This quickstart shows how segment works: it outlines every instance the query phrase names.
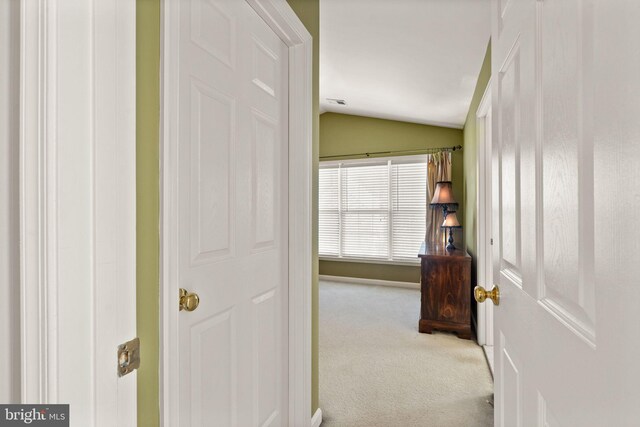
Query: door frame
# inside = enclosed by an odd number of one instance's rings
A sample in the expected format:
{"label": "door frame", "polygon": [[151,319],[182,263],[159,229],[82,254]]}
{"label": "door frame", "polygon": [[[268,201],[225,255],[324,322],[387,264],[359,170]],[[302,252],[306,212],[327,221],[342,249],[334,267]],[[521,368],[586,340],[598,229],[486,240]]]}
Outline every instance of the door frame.
{"label": "door frame", "polygon": [[[477,193],[476,207],[478,216],[477,221],[478,226],[476,238],[477,244],[477,283],[490,290],[493,281],[492,270],[492,217],[492,141],[487,141],[486,134],[487,117],[492,108],[492,80],[490,78],[476,112],[477,168]],[[478,344],[485,346],[493,346],[494,341],[493,332],[493,305],[487,304],[477,304],[477,319]]]}
{"label": "door frame", "polygon": [[59,0],[20,0],[19,169],[20,299],[16,302],[20,311],[20,402],[34,404],[71,404],[74,422],[85,426],[126,425],[137,418],[137,375],[135,371],[119,379],[117,347],[136,337],[136,30],[136,4],[128,0],[102,0],[67,2]]}
{"label": "door frame", "polygon": [[4,94],[0,100],[0,286],[0,346],[4,352],[4,357],[0,358],[0,400],[4,403],[17,403],[20,398],[20,320],[19,304],[15,303],[20,300],[19,285],[20,278],[19,233],[19,101],[20,66],[19,62],[20,18],[20,3],[15,0],[0,2],[0,93]]}
{"label": "door frame", "polygon": [[[289,199],[288,224],[289,246],[288,306],[289,422],[289,426],[308,426],[311,422],[311,312],[312,241],[311,237],[312,209],[312,63],[313,44],[311,35],[285,0],[245,0],[289,48],[289,169]],[[175,152],[177,115],[175,110],[177,89],[170,84],[177,72],[178,61],[174,59],[178,51],[177,25],[179,21],[178,0],[163,0],[161,24],[161,158],[160,162],[161,186],[161,223],[160,232],[161,262],[161,309],[160,400],[161,422],[166,426],[178,425],[178,389],[171,384],[177,384],[178,375],[177,356],[178,352],[177,307],[178,284],[171,280],[175,267],[171,243],[175,243],[175,219],[170,202],[175,190],[177,171]]]}

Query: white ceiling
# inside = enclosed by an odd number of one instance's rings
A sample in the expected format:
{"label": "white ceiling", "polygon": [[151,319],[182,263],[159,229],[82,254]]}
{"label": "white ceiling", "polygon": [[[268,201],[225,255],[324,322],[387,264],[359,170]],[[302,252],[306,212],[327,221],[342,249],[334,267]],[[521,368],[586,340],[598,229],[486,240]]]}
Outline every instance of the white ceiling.
{"label": "white ceiling", "polygon": [[[320,106],[322,112],[326,111],[461,128],[464,124],[490,35],[490,0],[320,0]],[[344,99],[348,105],[343,106],[327,103],[326,98]]]}

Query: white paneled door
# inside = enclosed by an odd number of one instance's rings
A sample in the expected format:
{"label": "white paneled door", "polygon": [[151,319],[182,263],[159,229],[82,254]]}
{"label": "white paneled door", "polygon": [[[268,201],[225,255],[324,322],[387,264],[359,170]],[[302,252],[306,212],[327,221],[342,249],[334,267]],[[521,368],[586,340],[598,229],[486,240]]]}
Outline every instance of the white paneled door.
{"label": "white paneled door", "polygon": [[179,341],[178,426],[288,426],[288,148],[288,48],[245,1],[211,0],[187,0],[176,3],[179,10],[179,47],[177,112],[177,185],[175,189],[176,230],[171,230],[178,248],[176,268],[172,275],[179,287],[199,296],[199,306],[193,311],[178,311],[178,294],[175,301]]}
{"label": "white paneled door", "polygon": [[638,260],[640,236],[640,91],[640,7],[636,0],[493,0],[493,78],[494,208],[494,281],[501,289],[501,302],[495,309],[495,425],[500,427],[533,426],[635,426],[640,422],[640,321],[638,317],[640,264]]}

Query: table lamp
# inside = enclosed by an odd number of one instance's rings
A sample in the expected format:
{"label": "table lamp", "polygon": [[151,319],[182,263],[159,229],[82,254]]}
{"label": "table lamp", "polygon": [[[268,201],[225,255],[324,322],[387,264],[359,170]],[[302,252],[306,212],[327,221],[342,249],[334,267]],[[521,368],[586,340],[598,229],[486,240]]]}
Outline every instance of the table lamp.
{"label": "table lamp", "polygon": [[446,219],[449,210],[454,211],[458,208],[458,204],[453,196],[452,185],[452,181],[440,181],[436,183],[434,195],[430,203],[431,206],[441,206],[443,210],[443,217]]}
{"label": "table lamp", "polygon": [[449,251],[455,250],[453,235],[453,230],[454,228],[458,229],[462,227],[458,221],[456,211],[449,211],[446,216],[443,223],[442,222],[441,228],[449,228],[449,233],[448,244],[445,248]]}

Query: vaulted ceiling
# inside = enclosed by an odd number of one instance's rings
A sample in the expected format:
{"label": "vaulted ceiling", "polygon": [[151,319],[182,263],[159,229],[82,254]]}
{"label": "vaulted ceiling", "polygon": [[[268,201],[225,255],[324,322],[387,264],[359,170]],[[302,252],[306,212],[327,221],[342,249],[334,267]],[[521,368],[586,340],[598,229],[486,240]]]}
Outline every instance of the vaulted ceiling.
{"label": "vaulted ceiling", "polygon": [[[326,111],[461,128],[464,124],[490,35],[490,0],[320,0],[320,97],[321,111]],[[345,100],[346,105],[340,105],[327,99]]]}

